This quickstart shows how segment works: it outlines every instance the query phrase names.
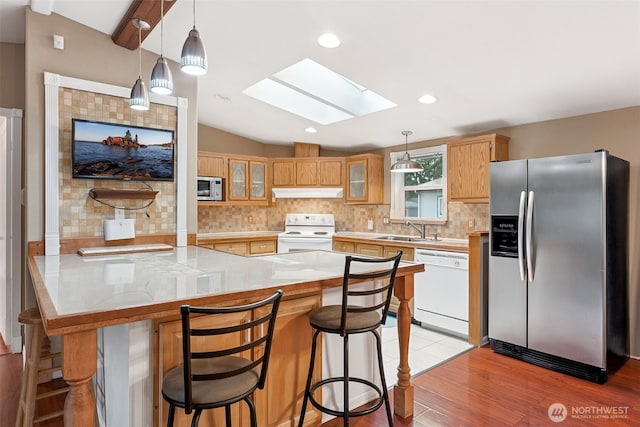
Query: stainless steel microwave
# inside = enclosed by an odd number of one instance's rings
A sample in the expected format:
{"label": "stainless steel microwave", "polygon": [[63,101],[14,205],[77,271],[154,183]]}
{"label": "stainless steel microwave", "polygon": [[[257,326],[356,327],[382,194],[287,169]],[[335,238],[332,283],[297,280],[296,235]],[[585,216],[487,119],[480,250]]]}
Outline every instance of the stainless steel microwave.
{"label": "stainless steel microwave", "polygon": [[197,180],[197,199],[200,201],[223,201],[223,179],[220,177],[205,177],[199,176]]}

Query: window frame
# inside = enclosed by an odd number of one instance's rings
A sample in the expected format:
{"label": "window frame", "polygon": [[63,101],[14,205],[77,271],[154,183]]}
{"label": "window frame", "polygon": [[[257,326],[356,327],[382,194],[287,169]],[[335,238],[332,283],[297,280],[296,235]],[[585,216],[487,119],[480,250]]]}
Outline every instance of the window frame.
{"label": "window frame", "polygon": [[[442,184],[437,186],[429,185],[423,185],[410,188],[413,189],[442,189],[442,218],[430,218],[408,217],[404,217],[405,207],[404,205],[405,199],[404,193],[407,191],[404,185],[404,174],[390,172],[390,217],[391,221],[400,221],[404,222],[408,220],[428,224],[445,224],[448,219],[448,209],[447,174],[448,170],[447,153],[447,144],[442,145],[413,149],[407,151],[412,159],[438,154],[442,154]],[[406,151],[390,152],[391,165],[393,164],[403,156]]]}

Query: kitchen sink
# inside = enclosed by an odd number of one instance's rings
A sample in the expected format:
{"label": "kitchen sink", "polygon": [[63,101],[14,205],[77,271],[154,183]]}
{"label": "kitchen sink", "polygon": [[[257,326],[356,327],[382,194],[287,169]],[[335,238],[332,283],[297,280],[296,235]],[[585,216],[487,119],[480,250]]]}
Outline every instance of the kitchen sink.
{"label": "kitchen sink", "polygon": [[443,238],[439,237],[435,240],[433,237],[423,238],[411,236],[388,235],[384,235],[373,238],[373,239],[378,240],[394,241],[403,242],[426,243],[432,244],[453,245],[467,245],[466,239]]}
{"label": "kitchen sink", "polygon": [[430,240],[428,239],[422,239],[418,237],[404,236],[381,236],[374,239],[379,240],[390,240],[394,241],[415,242],[425,242]]}

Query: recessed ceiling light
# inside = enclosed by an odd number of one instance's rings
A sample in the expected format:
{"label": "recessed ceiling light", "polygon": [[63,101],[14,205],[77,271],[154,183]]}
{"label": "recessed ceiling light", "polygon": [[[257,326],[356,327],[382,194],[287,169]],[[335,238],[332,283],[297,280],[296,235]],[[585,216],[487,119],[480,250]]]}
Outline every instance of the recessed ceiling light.
{"label": "recessed ceiling light", "polygon": [[305,127],[305,132],[312,134],[314,134],[318,132],[317,129],[316,129],[312,127],[307,127],[306,129]]}
{"label": "recessed ceiling light", "polygon": [[423,104],[431,104],[437,102],[437,98],[435,96],[428,94],[426,94],[418,98],[418,102],[422,103]]}
{"label": "recessed ceiling light", "polygon": [[321,35],[317,40],[319,44],[323,47],[328,48],[334,48],[338,47],[341,43],[339,38],[335,35],[330,33],[326,33],[326,34]]}

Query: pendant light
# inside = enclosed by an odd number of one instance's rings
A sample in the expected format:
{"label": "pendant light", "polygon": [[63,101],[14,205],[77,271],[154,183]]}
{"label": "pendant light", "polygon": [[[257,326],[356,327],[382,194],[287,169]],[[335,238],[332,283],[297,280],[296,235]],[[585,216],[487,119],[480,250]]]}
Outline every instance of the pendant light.
{"label": "pendant light", "polygon": [[143,29],[148,30],[150,27],[148,23],[138,18],[133,18],[132,22],[135,27],[138,28],[139,36],[138,57],[139,55],[139,76],[131,90],[130,99],[130,107],[136,110],[145,111],[149,109],[149,95],[145,84],[141,79],[141,32]]}
{"label": "pendant light", "polygon": [[196,75],[201,75],[206,74],[208,66],[206,52],[198,31],[196,30],[195,21],[195,0],[193,2],[193,18],[194,23],[193,28],[189,33],[188,37],[183,45],[181,57],[181,70],[187,74]]}
{"label": "pendant light", "polygon": [[163,55],[163,33],[164,35],[163,24],[164,10],[163,8],[164,0],[161,0],[161,18],[160,22],[161,30],[161,53],[151,73],[150,86],[150,90],[155,93],[165,95],[170,95],[173,91],[173,83],[172,74],[167,61]]}
{"label": "pendant light", "polygon": [[390,172],[399,173],[406,173],[419,172],[423,171],[423,167],[417,162],[411,159],[407,149],[408,140],[408,136],[413,133],[410,131],[402,131],[402,133],[405,137],[405,152],[400,160],[396,161],[390,168]]}

